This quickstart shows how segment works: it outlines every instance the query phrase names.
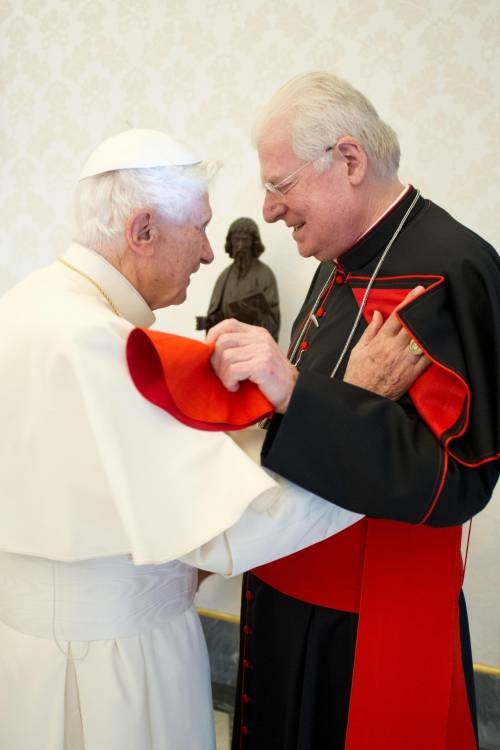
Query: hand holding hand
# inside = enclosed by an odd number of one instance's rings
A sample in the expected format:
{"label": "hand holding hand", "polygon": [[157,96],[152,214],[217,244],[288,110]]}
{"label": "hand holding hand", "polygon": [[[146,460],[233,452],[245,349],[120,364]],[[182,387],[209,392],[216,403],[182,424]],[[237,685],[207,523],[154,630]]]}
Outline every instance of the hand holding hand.
{"label": "hand holding hand", "polygon": [[388,399],[397,400],[408,390],[429,365],[430,361],[423,354],[417,355],[409,349],[411,338],[396,317],[396,311],[423,290],[422,286],[414,288],[384,323],[382,315],[379,311],[375,311],[372,320],[351,353],[344,377],[345,382],[364,388]]}
{"label": "hand holding hand", "polygon": [[208,333],[206,343],[215,342],[215,351],[210,361],[216,373],[228,391],[237,391],[241,382],[247,379],[256,384],[278,413],[284,413],[288,405],[298,374],[295,368],[291,365],[270,334],[266,329],[246,324],[233,319],[228,319],[214,326]]}

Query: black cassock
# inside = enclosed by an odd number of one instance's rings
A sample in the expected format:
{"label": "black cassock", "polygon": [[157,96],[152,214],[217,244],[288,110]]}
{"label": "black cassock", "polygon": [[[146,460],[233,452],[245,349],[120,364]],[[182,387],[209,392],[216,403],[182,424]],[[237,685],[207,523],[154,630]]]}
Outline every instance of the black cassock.
{"label": "black cassock", "polygon": [[[320,263],[293,329],[292,343],[316,301],[318,326],[310,321],[298,365],[300,374],[286,415],[273,417],[263,448],[262,464],[332,502],[374,518],[441,527],[461,525],[486,506],[498,478],[500,374],[500,271],[498,255],[486,242],[427,199],[419,197],[382,266],[373,287],[371,311],[387,293],[402,296],[419,284],[429,290],[400,313],[403,323],[444,373],[457,374],[467,396],[451,422],[442,419],[439,404],[419,404],[426,411],[425,420],[410,394],[395,402],[342,382],[349,351],[333,379],[329,377],[349,335],[365,289],[379,258],[417,193],[413,187],[396,206],[352,248],[340,257],[329,292],[318,298],[334,268],[332,263]],[[285,595],[250,572],[243,582],[241,652],[232,750],[342,750],[344,746],[359,615],[319,606]],[[460,597],[460,633],[467,694],[474,724],[475,713],[470,646],[465,603]],[[348,350],[357,342],[367,324],[363,317]]]}

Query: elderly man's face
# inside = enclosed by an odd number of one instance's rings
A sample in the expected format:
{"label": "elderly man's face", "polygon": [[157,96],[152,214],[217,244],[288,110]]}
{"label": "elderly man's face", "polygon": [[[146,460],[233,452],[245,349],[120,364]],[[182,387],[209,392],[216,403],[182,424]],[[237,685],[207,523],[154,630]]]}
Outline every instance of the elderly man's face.
{"label": "elderly man's face", "polygon": [[[346,165],[340,154],[335,149],[332,164],[325,172],[318,172],[312,164],[302,170],[295,185],[288,190],[283,198],[267,190],[263,207],[263,218],[270,223],[281,220],[290,228],[300,254],[304,257],[314,256],[319,260],[332,260],[340,255],[352,245],[361,230],[356,219],[354,199],[346,173]],[[283,126],[275,125],[264,132],[258,147],[262,182],[278,183],[305,163],[294,154],[290,137]]]}
{"label": "elderly man's face", "polygon": [[211,263],[214,257],[209,241],[206,235],[206,228],[212,216],[208,195],[205,195],[191,218],[182,224],[175,224],[161,217],[156,221],[159,232],[155,254],[154,273],[150,286],[154,291],[154,309],[174,304],[180,304],[185,300],[191,274],[196,272],[202,264]]}

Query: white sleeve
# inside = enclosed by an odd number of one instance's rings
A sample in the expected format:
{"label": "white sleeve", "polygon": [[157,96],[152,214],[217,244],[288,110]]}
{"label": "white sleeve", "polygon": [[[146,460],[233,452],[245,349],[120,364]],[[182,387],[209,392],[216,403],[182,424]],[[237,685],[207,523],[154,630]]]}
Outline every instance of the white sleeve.
{"label": "white sleeve", "polygon": [[280,477],[273,475],[279,484],[280,491],[273,505],[266,512],[261,512],[251,505],[236,523],[227,530],[181,558],[185,562],[195,567],[229,576],[233,576],[254,567],[288,555],[325,539],[347,528],[362,518],[359,514],[346,510],[319,497]]}

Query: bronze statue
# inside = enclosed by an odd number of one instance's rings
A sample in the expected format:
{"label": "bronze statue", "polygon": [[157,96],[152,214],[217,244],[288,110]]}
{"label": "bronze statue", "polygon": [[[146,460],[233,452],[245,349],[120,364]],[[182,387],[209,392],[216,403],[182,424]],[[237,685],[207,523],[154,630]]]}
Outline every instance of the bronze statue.
{"label": "bronze statue", "polygon": [[217,323],[228,318],[235,318],[243,322],[264,327],[270,332],[274,339],[278,340],[280,322],[279,299],[275,276],[270,268],[258,259],[265,249],[261,241],[258,226],[252,219],[242,217],[232,222],[226,238],[225,249],[234,262],[223,271],[217,280],[212,294],[207,315],[196,319],[196,330],[207,330]]}

